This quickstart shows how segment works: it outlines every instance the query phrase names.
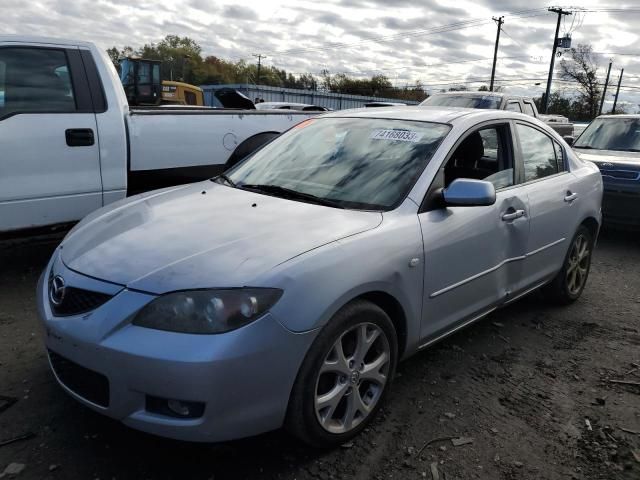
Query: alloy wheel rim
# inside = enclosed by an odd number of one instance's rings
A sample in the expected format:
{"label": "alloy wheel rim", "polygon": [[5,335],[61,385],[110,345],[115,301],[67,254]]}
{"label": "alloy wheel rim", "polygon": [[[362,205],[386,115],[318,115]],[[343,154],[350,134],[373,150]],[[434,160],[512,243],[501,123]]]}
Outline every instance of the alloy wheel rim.
{"label": "alloy wheel rim", "polygon": [[583,287],[586,281],[590,262],[590,257],[591,253],[588,239],[583,235],[579,235],[575,240],[572,246],[571,252],[568,259],[569,263],[566,274],[567,287],[570,294],[575,295],[579,293]]}
{"label": "alloy wheel rim", "polygon": [[335,342],[324,359],[316,380],[314,404],[317,419],[324,430],[336,434],[349,432],[362,423],[372,412],[382,395],[388,378],[391,356],[389,342],[383,330],[373,323],[361,323],[344,332]]}

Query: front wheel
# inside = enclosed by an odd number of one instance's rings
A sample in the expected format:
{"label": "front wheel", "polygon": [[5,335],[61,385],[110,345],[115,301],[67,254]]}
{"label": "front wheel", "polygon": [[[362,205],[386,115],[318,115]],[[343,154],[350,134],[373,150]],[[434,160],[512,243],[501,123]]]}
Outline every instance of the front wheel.
{"label": "front wheel", "polygon": [[290,433],[312,446],[321,447],[337,446],[356,436],[374,417],[388,391],[394,375],[397,359],[397,338],[393,324],[384,311],[368,301],[354,301],[339,311],[323,329],[315,340],[304,361],[293,388],[285,424]]}
{"label": "front wheel", "polygon": [[593,236],[588,228],[583,225],[581,225],[574,236],[571,243],[562,268],[558,274],[551,283],[547,285],[546,290],[553,300],[561,304],[568,304],[573,302],[579,298],[585,287],[590,269],[593,247]]}

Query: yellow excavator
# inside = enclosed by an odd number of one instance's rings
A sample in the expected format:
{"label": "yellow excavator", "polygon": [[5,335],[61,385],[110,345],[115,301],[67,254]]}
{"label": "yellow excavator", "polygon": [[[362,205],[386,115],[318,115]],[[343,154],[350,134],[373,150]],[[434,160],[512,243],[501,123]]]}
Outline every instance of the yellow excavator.
{"label": "yellow excavator", "polygon": [[179,106],[183,105],[204,106],[204,95],[202,89],[193,85],[176,81],[161,80],[160,71],[161,61],[129,57],[119,60],[120,72],[120,77],[130,106],[147,106],[170,105]]}

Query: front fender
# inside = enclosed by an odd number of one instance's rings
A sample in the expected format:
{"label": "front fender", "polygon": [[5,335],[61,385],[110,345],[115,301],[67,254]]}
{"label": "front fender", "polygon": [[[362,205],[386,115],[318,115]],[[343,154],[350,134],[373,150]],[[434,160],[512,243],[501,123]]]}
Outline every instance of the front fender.
{"label": "front fender", "polygon": [[284,290],[283,298],[272,308],[272,315],[288,329],[294,332],[305,332],[323,327],[339,309],[354,299],[368,293],[383,292],[397,300],[404,312],[407,324],[407,352],[417,340],[420,329],[424,265],[421,231],[416,215],[402,215],[389,219],[386,215],[380,227],[329,244],[294,258],[275,268],[262,283]]}

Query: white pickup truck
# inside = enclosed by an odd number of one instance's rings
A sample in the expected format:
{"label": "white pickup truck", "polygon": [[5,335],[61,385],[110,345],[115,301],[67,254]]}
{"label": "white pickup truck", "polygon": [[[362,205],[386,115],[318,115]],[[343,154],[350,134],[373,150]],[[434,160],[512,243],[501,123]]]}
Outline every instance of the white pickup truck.
{"label": "white pickup truck", "polygon": [[106,54],[92,43],[23,36],[0,36],[0,233],[76,221],[96,209],[131,194],[150,189],[198,180],[216,175],[277,135],[318,112],[236,110],[184,107],[149,107],[131,109],[116,71]]}

